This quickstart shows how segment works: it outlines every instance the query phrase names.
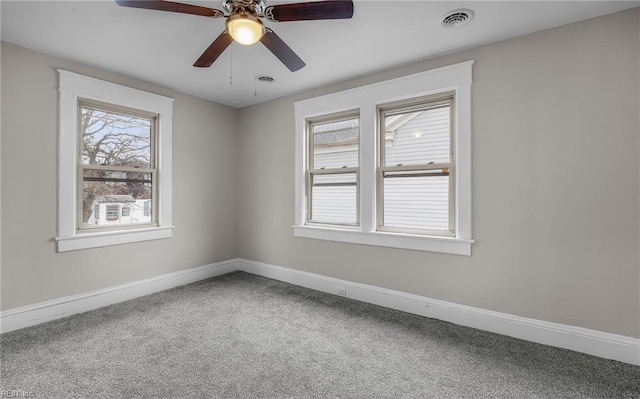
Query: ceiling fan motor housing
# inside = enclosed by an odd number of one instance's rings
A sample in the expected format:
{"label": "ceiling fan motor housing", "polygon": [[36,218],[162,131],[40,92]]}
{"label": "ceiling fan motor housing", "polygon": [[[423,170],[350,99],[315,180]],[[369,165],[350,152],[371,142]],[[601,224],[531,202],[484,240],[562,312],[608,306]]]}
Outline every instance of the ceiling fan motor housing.
{"label": "ceiling fan motor housing", "polygon": [[223,7],[228,13],[233,14],[239,12],[246,12],[250,13],[254,15],[263,13],[266,6],[264,0],[222,0]]}

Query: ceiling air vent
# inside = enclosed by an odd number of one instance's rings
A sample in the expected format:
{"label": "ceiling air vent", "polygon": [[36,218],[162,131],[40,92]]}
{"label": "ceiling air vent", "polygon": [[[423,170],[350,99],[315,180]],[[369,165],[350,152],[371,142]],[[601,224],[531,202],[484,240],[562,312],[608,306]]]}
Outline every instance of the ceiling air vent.
{"label": "ceiling air vent", "polygon": [[274,78],[270,76],[262,75],[261,76],[257,76],[256,78],[259,82],[270,83],[274,82]]}
{"label": "ceiling air vent", "polygon": [[466,24],[472,20],[474,16],[474,12],[469,9],[458,9],[449,12],[442,17],[440,21],[442,25],[446,28],[457,28],[462,26]]}

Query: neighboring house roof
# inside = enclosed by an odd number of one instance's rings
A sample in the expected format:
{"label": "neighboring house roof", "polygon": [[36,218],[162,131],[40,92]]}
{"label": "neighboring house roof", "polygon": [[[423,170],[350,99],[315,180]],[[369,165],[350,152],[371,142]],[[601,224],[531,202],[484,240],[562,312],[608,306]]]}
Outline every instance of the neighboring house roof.
{"label": "neighboring house roof", "polygon": [[132,203],[137,201],[130,195],[106,195],[104,196],[100,196],[96,198],[96,202],[101,203],[111,203],[115,202],[122,203]]}
{"label": "neighboring house roof", "polygon": [[314,126],[314,146],[330,146],[343,145],[353,143],[357,143],[359,132],[359,119],[350,119],[341,121],[324,124]]}
{"label": "neighboring house roof", "polygon": [[316,146],[328,146],[343,145],[353,143],[357,143],[358,139],[358,133],[359,131],[357,127],[353,128],[349,128],[340,130],[335,130],[327,132],[317,133],[314,134],[314,142]]}
{"label": "neighboring house roof", "polygon": [[[314,142],[315,146],[339,146],[357,143],[359,134],[359,121],[357,120],[349,120],[316,127],[314,133]],[[396,131],[422,113],[422,111],[390,116],[386,118],[385,132],[387,133],[387,139],[392,141]]]}
{"label": "neighboring house roof", "polygon": [[414,119],[422,113],[422,111],[417,111],[419,112],[406,113],[395,115],[387,116],[385,119],[386,124],[385,125],[385,132],[394,132],[405,125],[409,122]]}

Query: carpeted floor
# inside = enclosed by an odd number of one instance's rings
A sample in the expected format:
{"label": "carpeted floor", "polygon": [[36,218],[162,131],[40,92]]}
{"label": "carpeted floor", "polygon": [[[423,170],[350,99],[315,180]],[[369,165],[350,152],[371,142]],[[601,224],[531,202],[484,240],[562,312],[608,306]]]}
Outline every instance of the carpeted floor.
{"label": "carpeted floor", "polygon": [[383,308],[243,273],[236,272],[112,306],[2,335],[0,344],[2,388],[38,398],[456,398],[616,398],[640,398],[640,367],[532,343]]}

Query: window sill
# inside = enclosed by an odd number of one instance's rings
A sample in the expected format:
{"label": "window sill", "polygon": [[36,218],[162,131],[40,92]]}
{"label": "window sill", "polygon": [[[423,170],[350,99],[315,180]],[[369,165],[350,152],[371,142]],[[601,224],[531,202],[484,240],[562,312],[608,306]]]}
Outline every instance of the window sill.
{"label": "window sill", "polygon": [[415,235],[384,232],[367,232],[335,228],[308,226],[293,226],[294,232],[294,236],[299,237],[343,242],[367,245],[397,248],[450,254],[470,256],[473,239],[469,239]]}
{"label": "window sill", "polygon": [[56,237],[57,247],[57,252],[63,252],[116,245],[161,239],[171,238],[173,226],[168,227],[154,227],[141,229],[88,233],[84,233],[67,237]]}

